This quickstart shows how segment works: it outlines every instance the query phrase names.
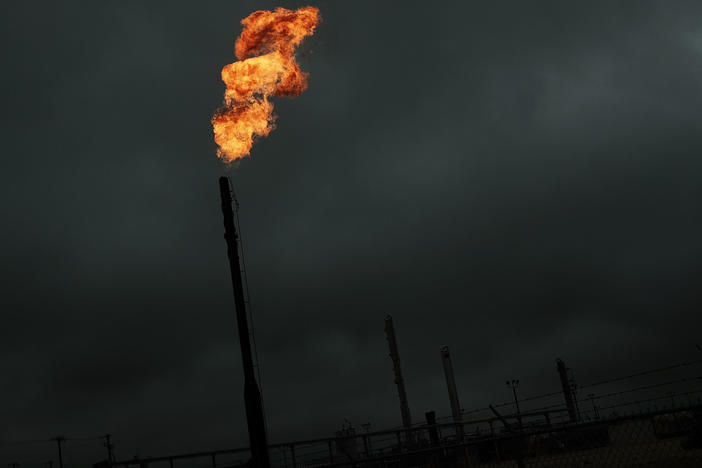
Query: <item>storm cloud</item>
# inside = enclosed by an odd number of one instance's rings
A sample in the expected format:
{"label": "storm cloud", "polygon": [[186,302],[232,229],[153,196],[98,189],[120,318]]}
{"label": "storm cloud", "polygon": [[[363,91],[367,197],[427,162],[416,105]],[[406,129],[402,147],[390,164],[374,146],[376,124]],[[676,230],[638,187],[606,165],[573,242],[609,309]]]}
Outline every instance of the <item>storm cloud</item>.
{"label": "storm cloud", "polygon": [[[14,441],[113,434],[119,458],[246,446],[241,371],[216,179],[225,172],[232,178],[238,199],[271,441],[328,436],[345,420],[379,429],[401,423],[382,320],[389,312],[394,318],[411,408],[418,420],[427,409],[449,415],[439,355],[439,346],[450,345],[462,406],[468,409],[511,398],[504,378],[519,378],[524,395],[557,390],[554,359],[562,356],[584,382],[696,357],[702,271],[702,124],[702,6],[697,2],[404,2],[318,2],[323,21],[301,48],[298,60],[309,76],[309,89],[296,100],[277,99],[278,126],[273,135],[254,144],[251,157],[229,172],[216,157],[209,116],[221,103],[220,68],[233,60],[240,19],[257,9],[303,6],[292,2],[24,3],[6,5],[2,32],[5,48],[0,205],[1,349],[0,460],[38,466],[54,455],[54,444],[12,445]],[[67,461],[93,464],[104,456],[99,442],[66,445]]]}

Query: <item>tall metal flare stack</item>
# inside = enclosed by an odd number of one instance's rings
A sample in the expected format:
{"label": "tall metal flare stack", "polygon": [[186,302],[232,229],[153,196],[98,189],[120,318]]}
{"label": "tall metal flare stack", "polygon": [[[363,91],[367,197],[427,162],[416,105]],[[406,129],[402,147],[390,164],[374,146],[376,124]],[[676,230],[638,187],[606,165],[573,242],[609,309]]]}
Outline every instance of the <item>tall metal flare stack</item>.
{"label": "tall metal flare stack", "polygon": [[235,225],[232,204],[231,188],[227,177],[220,177],[219,182],[222,209],[225,230],[224,237],[226,241],[229,260],[239,336],[244,372],[244,395],[252,461],[251,466],[258,468],[269,468],[270,464],[261,395],[255,375],[242,278],[238,249],[238,236]]}
{"label": "tall metal flare stack", "polygon": [[410,429],[412,425],[411,420],[411,416],[409,407],[401,369],[399,353],[398,349],[393,320],[391,315],[385,316],[385,331],[389,346],[390,356],[393,363],[393,369],[395,377],[395,381],[398,391],[402,421],[404,427]]}

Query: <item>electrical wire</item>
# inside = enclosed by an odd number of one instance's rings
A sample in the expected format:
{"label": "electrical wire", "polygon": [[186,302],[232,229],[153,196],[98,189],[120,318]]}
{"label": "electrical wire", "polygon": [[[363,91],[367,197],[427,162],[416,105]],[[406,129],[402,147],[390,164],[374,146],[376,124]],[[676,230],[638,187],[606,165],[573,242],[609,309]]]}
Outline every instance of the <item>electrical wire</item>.
{"label": "electrical wire", "polygon": [[702,363],[702,359],[696,360],[678,364],[649,370],[643,371],[625,376],[601,381],[585,385],[579,387],[579,389],[589,388],[595,386],[606,384],[629,379],[632,378],[651,374],[655,373],[674,369],[688,366],[700,363]]}
{"label": "electrical wire", "polygon": [[251,338],[253,352],[253,356],[255,361],[254,366],[256,371],[261,400],[262,410],[267,433],[269,422],[265,407],[263,384],[261,376],[261,369],[257,347],[252,304],[249,290],[248,277],[246,266],[244,251],[243,238],[242,232],[240,227],[239,214],[239,203],[233,188],[231,180],[229,178],[229,184],[232,194],[232,198],[234,202],[234,214],[236,227],[239,237],[239,248],[243,278],[244,288],[246,295],[246,306],[248,315],[249,329],[249,334]]}

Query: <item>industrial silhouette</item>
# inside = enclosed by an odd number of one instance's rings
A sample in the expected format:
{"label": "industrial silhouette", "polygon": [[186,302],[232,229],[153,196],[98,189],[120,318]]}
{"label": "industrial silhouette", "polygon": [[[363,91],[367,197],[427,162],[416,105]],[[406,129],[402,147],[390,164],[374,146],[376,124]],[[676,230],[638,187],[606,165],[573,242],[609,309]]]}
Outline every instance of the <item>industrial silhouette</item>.
{"label": "industrial silhouette", "polygon": [[[519,378],[507,380],[512,400],[469,410],[460,408],[449,348],[441,346],[437,362],[437,373],[440,359],[446,379],[451,414],[438,419],[434,410],[424,411],[424,421],[405,424],[410,406],[401,373],[397,338],[392,318],[388,316],[383,320],[390,347],[393,380],[398,387],[400,414],[397,427],[372,432],[367,424],[359,431],[348,419],[332,437],[267,444],[268,464],[277,467],[329,467],[352,466],[360,467],[547,466],[653,466],[702,466],[702,392],[700,370],[702,358],[581,385],[574,381],[572,371],[562,359],[556,359],[553,369],[560,382],[559,389],[549,393],[520,398],[517,392]],[[116,456],[112,436],[108,434],[92,438],[105,448],[106,458],[94,464],[94,468],[129,467],[235,467],[256,466],[253,451],[247,447],[149,457],[120,458]],[[63,466],[62,453],[73,440],[87,440],[59,436],[32,443],[56,443],[58,466]],[[633,383],[646,378],[644,385],[630,385],[624,390],[612,389],[613,385]],[[23,467],[21,461],[7,461],[7,467]],[[583,390],[587,392],[579,400],[578,392]],[[46,463],[47,468],[53,468],[53,460]]]}
{"label": "industrial silhouette", "polygon": [[[361,432],[347,419],[333,437],[268,444],[262,399],[255,372],[255,347],[247,313],[247,293],[242,275],[241,248],[232,203],[232,190],[228,179],[222,176],[219,180],[221,204],[244,373],[244,395],[250,446],[241,448],[150,457],[121,458],[116,455],[111,433],[88,439],[102,442],[107,458],[94,464],[94,468],[131,467],[257,467],[386,467],[525,466],[702,466],[702,394],[699,359],[578,386],[571,371],[560,357],[554,361],[560,385],[559,391],[519,399],[518,391],[520,380],[516,378],[505,380],[513,400],[471,410],[462,409],[449,346],[439,347],[439,357],[444,373],[451,414],[439,419],[432,409],[425,409],[423,422],[413,422],[401,367],[399,346],[392,316],[385,316],[384,327],[400,411],[399,426],[372,432],[366,423]],[[63,468],[63,447],[73,439],[61,435],[36,443],[56,442],[58,467]],[[608,390],[608,385],[634,381],[645,376],[649,382],[623,390]],[[578,391],[587,390],[586,400],[578,400]],[[18,468],[22,464],[13,460],[7,467]],[[684,374],[671,378],[671,372]],[[45,464],[53,468],[53,459]]]}

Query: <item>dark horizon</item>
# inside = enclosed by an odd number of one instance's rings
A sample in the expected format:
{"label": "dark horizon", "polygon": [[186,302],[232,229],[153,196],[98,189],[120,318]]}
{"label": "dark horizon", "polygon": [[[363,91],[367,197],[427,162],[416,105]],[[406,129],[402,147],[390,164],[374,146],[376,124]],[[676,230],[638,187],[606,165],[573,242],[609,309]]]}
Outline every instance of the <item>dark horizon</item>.
{"label": "dark horizon", "polygon": [[106,451],[94,437],[111,433],[119,458],[247,446],[242,373],[216,178],[229,174],[237,192],[270,442],[331,436],[347,420],[381,429],[402,424],[382,323],[388,313],[394,318],[410,409],[418,422],[431,409],[440,417],[451,416],[439,350],[450,347],[461,406],[467,410],[512,401],[506,380],[519,379],[520,397],[559,390],[555,359],[562,358],[583,384],[702,358],[699,335],[702,267],[702,136],[702,5],[697,3],[609,2],[564,5],[557,2],[393,6],[371,2],[316,2],[323,20],[298,51],[298,63],[309,76],[309,89],[296,99],[275,99],[276,127],[236,169],[226,169],[216,157],[209,118],[222,101],[221,67],[233,61],[240,20],[255,10],[307,5],[286,1],[95,5],[15,4],[7,6],[2,30],[6,50],[2,177],[2,269],[0,358],[5,377],[0,386],[0,462],[37,466],[55,457],[55,443],[19,444],[62,436],[91,439],[66,442],[65,465],[97,463]]}

